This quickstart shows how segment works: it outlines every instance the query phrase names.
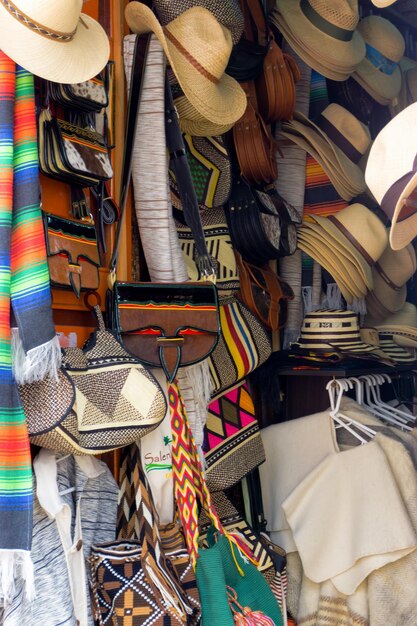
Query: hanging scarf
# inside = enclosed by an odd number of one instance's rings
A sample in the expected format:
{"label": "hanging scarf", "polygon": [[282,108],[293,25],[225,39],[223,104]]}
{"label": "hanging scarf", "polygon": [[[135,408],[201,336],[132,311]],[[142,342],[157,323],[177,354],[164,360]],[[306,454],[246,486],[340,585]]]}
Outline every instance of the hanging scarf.
{"label": "hanging scarf", "polygon": [[19,380],[39,380],[47,374],[56,375],[60,360],[60,350],[52,318],[48,271],[39,199],[38,160],[33,76],[18,66],[0,50],[0,318],[0,580],[0,600],[5,601],[12,595],[15,576],[22,576],[26,581],[26,592],[30,596],[33,591],[33,571],[30,556],[32,529],[32,478],[30,448],[24,412],[20,400],[12,366],[11,323],[10,318],[13,313],[19,332],[15,344],[20,362],[17,367]]}

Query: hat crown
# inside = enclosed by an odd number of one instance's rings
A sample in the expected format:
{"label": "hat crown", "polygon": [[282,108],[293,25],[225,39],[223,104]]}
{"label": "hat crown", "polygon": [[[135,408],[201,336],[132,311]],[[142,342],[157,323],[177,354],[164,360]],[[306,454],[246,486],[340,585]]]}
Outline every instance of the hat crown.
{"label": "hat crown", "polygon": [[[5,0],[0,0],[0,4],[3,4],[11,13],[17,19],[29,28],[31,27],[24,18],[28,18],[33,21],[34,26],[39,25],[47,29],[61,33],[71,33],[77,28],[82,10],[83,0],[56,0],[53,2],[46,0],[13,0],[13,4],[17,11],[10,11],[9,3]],[[23,15],[23,20],[19,15]]]}
{"label": "hat crown", "polygon": [[388,236],[382,221],[378,218],[376,214],[363,205],[358,203],[354,203],[339,211],[334,217],[334,223],[339,222],[362,247],[375,262],[381,257],[388,243]]}
{"label": "hat crown", "polygon": [[330,2],[327,0],[309,0],[311,7],[328,22],[341,28],[352,31],[356,29],[359,19],[358,4],[357,0],[333,0]]}
{"label": "hat crown", "polygon": [[361,122],[349,111],[337,103],[332,103],[323,110],[322,115],[324,117],[340,132],[342,136],[362,154],[365,154],[371,143],[371,136],[368,127]]}
{"label": "hat crown", "polygon": [[416,271],[416,253],[413,244],[409,244],[400,250],[394,250],[389,246],[387,246],[383,254],[378,261],[378,265],[392,282],[397,285],[400,286],[404,285]]}
{"label": "hat crown", "polygon": [[193,6],[164,27],[165,33],[176,39],[171,41],[176,48],[181,48],[190,55],[190,62],[196,61],[213,76],[219,80],[223,75],[229,60],[233,44],[230,31],[221,24],[209,10],[201,6],[197,12]]}
{"label": "hat crown", "polygon": [[360,20],[358,27],[358,31],[361,35],[364,41],[380,52],[386,57],[392,61],[397,62],[402,58],[405,50],[405,41],[400,31],[388,20],[380,16],[371,15]]}

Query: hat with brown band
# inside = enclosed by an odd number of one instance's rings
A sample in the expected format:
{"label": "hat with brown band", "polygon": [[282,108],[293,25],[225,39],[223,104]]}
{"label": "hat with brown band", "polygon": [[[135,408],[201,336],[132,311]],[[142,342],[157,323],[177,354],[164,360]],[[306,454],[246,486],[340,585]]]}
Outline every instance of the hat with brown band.
{"label": "hat with brown band", "polygon": [[168,62],[178,81],[185,96],[197,111],[205,118],[211,122],[222,125],[232,124],[242,117],[247,105],[246,95],[239,83],[224,73],[233,47],[230,31],[220,24],[209,10],[201,6],[193,6],[164,26],[159,23],[154,13],[146,5],[136,1],[131,1],[126,5],[125,16],[130,29],[137,34],[152,32],[157,36],[167,57]]}
{"label": "hat with brown band", "polygon": [[[289,42],[300,57],[304,59],[307,52],[306,62],[325,76],[337,80],[345,80],[365,56],[365,48],[363,40],[356,30],[359,19],[358,4],[356,0],[334,0],[330,3],[325,0],[276,0],[275,5],[271,13],[271,19],[283,33],[286,38],[286,31],[292,35]],[[322,59],[319,68],[315,60],[318,55]],[[335,67],[340,69],[335,75],[331,69]]]}
{"label": "hat with brown band", "polygon": [[389,238],[391,247],[395,250],[403,248],[412,241],[417,234],[417,103],[414,103],[396,115],[380,132],[375,139],[370,151],[365,172],[365,180],[371,192],[391,222],[391,226]]}
{"label": "hat with brown band", "polygon": [[397,251],[393,250],[388,246],[378,261],[372,266],[373,282],[372,296],[375,302],[380,304],[382,309],[388,310],[388,314],[400,310],[403,306],[406,300],[407,289],[406,285],[407,281],[411,278],[417,269],[415,248],[410,244],[402,249]]}
{"label": "hat with brown band", "polygon": [[62,83],[77,83],[86,81],[100,73],[109,59],[110,47],[108,37],[100,24],[88,15],[81,13],[83,3],[79,0],[10,0],[0,0],[0,49],[16,63],[35,75],[47,80]]}
{"label": "hat with brown band", "polygon": [[399,62],[405,52],[405,41],[400,31],[388,20],[380,16],[370,15],[359,21],[358,30],[364,39],[366,47],[366,55],[352,75],[355,80],[378,102],[382,105],[388,105],[399,94],[401,87],[401,72],[399,66]]}

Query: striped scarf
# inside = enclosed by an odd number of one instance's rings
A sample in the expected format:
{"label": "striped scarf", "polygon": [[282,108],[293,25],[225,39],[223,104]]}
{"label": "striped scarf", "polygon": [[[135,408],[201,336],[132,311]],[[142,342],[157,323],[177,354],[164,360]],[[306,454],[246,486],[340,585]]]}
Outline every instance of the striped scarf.
{"label": "striped scarf", "polygon": [[[30,448],[24,413],[15,380],[25,381],[42,379],[46,374],[55,374],[61,357],[52,317],[49,278],[40,207],[40,202],[33,76],[18,66],[0,51],[0,305],[0,529],[0,599],[7,601],[13,590],[15,576],[24,576],[28,595],[34,590],[30,554],[32,530],[32,478]],[[12,348],[11,315],[15,317],[18,327]]]}

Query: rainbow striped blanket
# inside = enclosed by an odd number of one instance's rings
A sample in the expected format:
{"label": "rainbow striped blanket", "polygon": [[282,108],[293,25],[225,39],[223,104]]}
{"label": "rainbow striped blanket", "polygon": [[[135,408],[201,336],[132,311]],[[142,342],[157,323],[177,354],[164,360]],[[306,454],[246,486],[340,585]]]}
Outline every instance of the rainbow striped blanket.
{"label": "rainbow striped blanket", "polygon": [[[0,51],[0,601],[6,602],[12,591],[15,578],[21,576],[25,577],[29,596],[33,588],[30,553],[32,532],[32,473],[29,441],[25,418],[16,383],[40,379],[49,374],[54,374],[59,365],[60,353],[52,317],[49,277],[41,215],[33,76]],[[12,344],[11,318],[18,327],[13,343],[16,350],[14,355]]]}

